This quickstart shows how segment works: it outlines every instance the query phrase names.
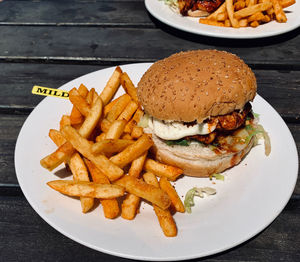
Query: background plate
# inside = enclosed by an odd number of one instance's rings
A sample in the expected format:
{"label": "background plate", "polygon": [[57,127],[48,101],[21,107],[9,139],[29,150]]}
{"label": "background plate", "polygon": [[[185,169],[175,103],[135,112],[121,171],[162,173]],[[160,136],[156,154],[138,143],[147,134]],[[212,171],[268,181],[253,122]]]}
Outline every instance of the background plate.
{"label": "background plate", "polygon": [[288,19],[287,23],[278,23],[275,21],[253,28],[249,27],[236,29],[232,28],[211,26],[198,23],[199,18],[185,17],[181,16],[180,14],[173,11],[162,1],[156,0],[145,0],[145,5],[147,9],[155,18],[168,25],[175,28],[188,32],[201,35],[223,38],[249,39],[256,38],[260,38],[278,35],[288,32],[300,26],[300,5],[299,0],[293,5],[288,8],[284,9],[286,13]]}
{"label": "background plate", "polygon": [[[55,146],[48,137],[49,128],[58,128],[61,115],[71,113],[71,104],[68,100],[50,97],[45,98],[33,111],[24,123],[18,138],[15,151],[15,167],[18,180],[24,194],[31,205],[42,218],[58,231],[70,238],[91,248],[110,254],[123,257],[144,260],[180,260],[201,257],[223,251],[244,242],[262,230],[273,221],[282,210],[288,201],[292,193],[296,182],[298,171],[298,159],[295,143],[287,127],[279,115],[264,99],[257,95],[253,104],[254,111],[260,114],[260,122],[269,133],[272,144],[272,150],[269,157],[265,157],[263,145],[257,145],[239,165],[225,172],[225,181],[211,181],[207,179],[184,177],[178,180],[175,184],[180,196],[184,196],[189,189],[195,186],[210,186],[217,189],[217,194],[203,199],[197,199],[192,214],[175,214],[175,218],[178,228],[178,236],[174,238],[166,238],[160,228],[151,206],[144,202],[135,220],[129,221],[119,218],[112,220],[104,219],[101,206],[87,214],[82,214],[79,200],[62,195],[46,186],[46,182],[57,179],[65,172],[62,166],[56,170],[56,175],[42,168],[39,163],[40,159],[55,150]],[[89,88],[94,87],[99,93],[115,68],[109,68],[88,74],[63,85],[61,89],[68,90],[83,83]],[[135,84],[150,65],[150,63],[126,65],[122,66],[123,71],[127,72]]]}

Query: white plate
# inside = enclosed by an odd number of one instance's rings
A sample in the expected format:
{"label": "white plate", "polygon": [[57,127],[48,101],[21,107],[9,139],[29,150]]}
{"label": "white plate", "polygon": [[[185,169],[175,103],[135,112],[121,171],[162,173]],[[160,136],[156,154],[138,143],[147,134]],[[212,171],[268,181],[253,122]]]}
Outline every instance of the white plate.
{"label": "white plate", "polygon": [[[262,230],[276,218],[289,200],[296,182],[298,171],[298,159],[295,143],[287,127],[276,111],[261,97],[257,96],[253,104],[254,112],[261,114],[261,122],[270,135],[272,143],[272,151],[269,157],[265,157],[263,144],[253,148],[241,164],[225,172],[225,181],[211,181],[207,179],[184,177],[178,180],[175,184],[180,196],[184,196],[191,187],[208,185],[217,189],[217,194],[203,199],[197,199],[192,214],[175,214],[175,218],[178,228],[178,236],[174,238],[165,238],[160,228],[151,206],[144,202],[135,220],[129,221],[120,218],[109,220],[103,217],[101,206],[87,214],[82,214],[79,200],[65,196],[49,188],[46,182],[60,178],[41,167],[39,163],[40,159],[55,150],[55,146],[48,137],[49,128],[58,128],[60,118],[63,113],[69,114],[71,107],[69,100],[50,97],[45,98],[33,111],[23,125],[18,138],[15,151],[15,166],[18,180],[25,196],[31,205],[40,216],[53,227],[66,236],[84,245],[105,253],[128,258],[144,260],[179,260],[200,257],[221,252],[237,245],[247,240]],[[88,74],[63,85],[61,89],[68,90],[83,83],[89,88],[93,87],[100,91],[115,68],[109,68]],[[142,63],[122,66],[132,79],[135,84],[150,65]]]}
{"label": "white plate", "polygon": [[278,23],[274,21],[267,23],[256,28],[249,28],[251,27],[244,28],[234,29],[236,28],[219,27],[201,24],[198,23],[199,18],[184,17],[170,9],[163,1],[155,0],[145,0],[145,5],[147,9],[155,18],[168,25],[175,28],[188,32],[201,35],[223,38],[249,39],[254,38],[260,38],[272,36],[282,34],[290,31],[300,26],[300,5],[299,0],[293,5],[285,9],[287,17],[287,23]]}

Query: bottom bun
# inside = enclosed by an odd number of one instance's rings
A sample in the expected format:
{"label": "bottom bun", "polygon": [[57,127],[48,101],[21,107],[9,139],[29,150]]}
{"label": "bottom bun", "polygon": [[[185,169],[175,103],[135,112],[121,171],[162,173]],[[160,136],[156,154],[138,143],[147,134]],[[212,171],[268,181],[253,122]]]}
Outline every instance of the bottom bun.
{"label": "bottom bun", "polygon": [[[179,157],[179,156],[172,153],[172,146],[168,146],[166,147],[165,143],[158,138],[154,135],[153,139],[154,143],[153,152],[157,160],[161,161],[163,163],[179,167],[179,168],[183,169],[185,175],[189,176],[200,177],[208,177],[213,174],[222,172],[227,169],[240,163],[244,156],[249,152],[252,147],[254,143],[254,139],[251,139],[246,147],[245,147],[240,151],[235,153],[225,154],[221,154],[218,158],[211,160],[200,158],[195,159]],[[193,151],[190,152],[193,154]]]}

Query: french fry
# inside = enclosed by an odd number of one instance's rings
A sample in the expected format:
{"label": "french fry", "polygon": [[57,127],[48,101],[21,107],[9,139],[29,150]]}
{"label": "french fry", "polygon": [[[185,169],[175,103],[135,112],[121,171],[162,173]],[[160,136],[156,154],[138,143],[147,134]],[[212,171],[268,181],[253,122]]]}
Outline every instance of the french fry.
{"label": "french fry", "polygon": [[71,121],[69,116],[68,115],[64,115],[61,117],[60,124],[60,131],[62,128],[63,127],[67,125],[71,125]]}
{"label": "french fry", "polygon": [[66,140],[63,136],[60,131],[54,129],[50,129],[49,132],[49,136],[51,139],[56,145],[56,146],[60,147],[62,145],[66,142]]}
{"label": "french fry", "polygon": [[248,23],[255,21],[260,21],[264,19],[264,14],[262,12],[258,12],[248,17],[247,22],[248,20]]}
{"label": "french fry", "polygon": [[170,180],[173,181],[175,181],[182,173],[183,175],[183,170],[179,168],[163,164],[151,159],[146,159],[144,166],[144,170],[148,172],[151,172],[160,177],[165,177]]}
{"label": "french fry", "polygon": [[[74,153],[71,158],[69,162],[69,166],[71,171],[72,172],[74,181],[84,181],[89,182],[89,175],[85,165],[82,159],[78,153]],[[81,206],[82,208],[82,212],[85,213],[87,212],[93,207],[94,203],[94,199],[89,197],[80,197]]]}
{"label": "french fry", "polygon": [[110,111],[108,113],[106,117],[107,120],[111,122],[112,122],[117,119],[122,112],[130,101],[131,99],[129,95],[125,96],[124,96],[115,104],[114,104]]}
{"label": "french fry", "polygon": [[296,3],[296,1],[294,0],[281,0],[280,3],[280,4],[283,9],[288,7]]}
{"label": "french fry", "polygon": [[208,20],[217,20],[217,18],[218,14],[223,13],[226,11],[225,1],[221,6],[207,17]]}
{"label": "french fry", "polygon": [[128,174],[131,176],[138,178],[143,169],[143,168],[147,155],[148,152],[146,152],[139,157],[134,160],[133,161],[129,170]]}
{"label": "french fry", "polygon": [[96,137],[96,142],[99,142],[105,139],[106,135],[106,133],[102,133]]}
{"label": "french fry", "polygon": [[109,129],[111,125],[111,122],[106,119],[103,119],[100,123],[100,128],[102,132],[107,132]]}
{"label": "french fry", "polygon": [[136,212],[139,206],[140,202],[140,197],[130,193],[128,193],[122,203],[121,210],[122,210],[121,213],[122,218],[129,220],[131,220],[135,218],[137,212]]}
{"label": "french fry", "polygon": [[[135,217],[137,208],[138,208],[140,201],[140,197],[130,193],[128,193],[122,203],[122,209],[121,216],[125,219],[131,220]],[[138,178],[143,168],[144,162],[147,156],[147,152],[145,152],[145,153],[133,161],[129,170],[129,176],[132,176]]]}
{"label": "french fry", "polygon": [[249,1],[248,5],[245,6],[252,6],[258,3],[257,2],[256,0],[249,0]]}
{"label": "french fry", "polygon": [[104,106],[104,117],[106,117],[108,113],[112,108],[119,100],[123,99],[124,96],[127,96],[127,94],[123,94],[123,95],[113,100],[108,104]]}
{"label": "french fry", "polygon": [[272,3],[270,2],[265,2],[263,3],[262,3],[251,6],[248,7],[238,11],[234,13],[234,17],[237,19],[239,19],[255,14],[253,13],[264,11],[272,7]]}
{"label": "french fry", "polygon": [[66,180],[55,180],[47,183],[48,186],[61,193],[70,196],[84,197],[99,198],[110,199],[122,196],[125,192],[124,187],[116,185],[106,184],[99,184],[91,182],[76,181]]}
{"label": "french fry", "polygon": [[136,102],[132,101],[130,101],[127,105],[123,111],[119,116],[118,119],[120,120],[124,120],[129,121],[131,118],[133,114],[134,114],[138,107],[138,104]]}
{"label": "french fry", "polygon": [[240,19],[239,22],[239,26],[242,27],[247,27],[248,23],[247,19],[246,18],[244,19]]}
{"label": "french fry", "polygon": [[124,171],[105,157],[105,156],[100,154],[98,155],[94,155],[91,149],[92,146],[89,141],[82,137],[75,129],[70,126],[65,126],[62,131],[62,132],[64,136],[72,145],[75,149],[85,157],[94,163],[98,169],[108,177],[110,181],[113,181],[121,177],[124,173]]}
{"label": "french fry", "polygon": [[71,124],[72,126],[81,124],[83,122],[84,118],[84,117],[80,112],[75,106],[73,106],[70,116]]}
{"label": "french fry", "polygon": [[258,21],[254,21],[250,23],[250,26],[255,28],[255,27],[259,26],[259,25]]}
{"label": "french fry", "polygon": [[100,97],[103,103],[103,105],[107,105],[113,97],[118,89],[120,85],[120,79],[122,72],[121,68],[118,65],[114,71],[100,95]]}
{"label": "french fry", "polygon": [[287,18],[280,4],[279,0],[271,0],[273,7],[276,18],[276,21],[281,23],[285,23],[287,20]]}
{"label": "french fry", "polygon": [[134,115],[130,121],[129,121],[124,130],[125,133],[129,133],[129,135],[132,131],[133,127],[138,124],[141,118],[144,114],[144,113],[141,109],[137,109]]}
{"label": "french fry", "polygon": [[244,8],[245,8],[246,4],[243,0],[240,0],[234,3],[234,9],[235,11],[240,10]]}
{"label": "french fry", "polygon": [[[122,137],[121,135],[121,139],[130,140],[132,140],[133,139],[130,134],[126,133],[123,133]],[[125,126],[125,128],[126,128],[126,127]]]}
{"label": "french fry", "polygon": [[199,19],[199,23],[200,23],[208,25],[217,26],[221,26],[219,27],[225,26],[224,23],[213,20],[210,20],[206,18],[201,18]]}
{"label": "french fry", "polygon": [[125,120],[115,120],[110,126],[106,134],[105,138],[108,139],[119,139],[122,134],[127,123]]}
{"label": "french fry", "polygon": [[92,152],[95,154],[101,153],[104,154],[109,154],[118,153],[124,150],[125,148],[134,143],[134,141],[133,140],[117,139],[104,139],[92,145]]}
{"label": "french fry", "polygon": [[40,162],[40,163],[42,166],[50,171],[51,171],[58,166],[64,162],[67,162],[72,155],[75,151],[75,150],[72,145],[68,142],[67,142],[62,145],[55,151],[49,155],[43,158]]}
{"label": "french fry", "polygon": [[88,93],[86,97],[86,100],[89,105],[92,105],[94,97],[95,92],[95,88],[91,88]]}
{"label": "french fry", "polygon": [[121,186],[126,188],[126,191],[142,198],[162,208],[162,209],[166,209],[170,206],[171,202],[171,201],[166,193],[162,190],[161,189],[146,183],[140,179],[130,176],[127,175],[116,181],[114,184]]}
{"label": "french fry", "polygon": [[89,105],[86,101],[79,93],[76,88],[74,88],[70,90],[69,95],[69,99],[74,106],[78,109],[83,116],[87,116],[89,111]]}
{"label": "french fry", "polygon": [[234,15],[233,0],[225,0],[226,10],[227,10],[228,16],[232,26],[235,28],[238,28],[239,26],[239,25],[238,21]]}
{"label": "french fry", "polygon": [[264,15],[264,19],[262,19],[262,22],[267,23],[271,21],[271,19],[269,15]]}
{"label": "french fry", "polygon": [[123,72],[121,76],[121,84],[125,91],[132,99],[132,100],[138,104],[139,104],[139,101],[137,95],[137,90],[131,80],[126,72]]}
{"label": "french fry", "polygon": [[[74,106],[73,107],[70,116],[71,124],[72,126],[80,124],[83,122],[84,118],[83,116],[78,109]],[[78,89],[78,93],[85,99],[89,91],[88,90],[85,85],[81,84]]]}
{"label": "french fry", "polygon": [[[68,142],[64,143],[66,144],[60,146],[57,150],[44,158],[40,161],[41,165],[51,171],[52,170],[64,162],[68,161],[71,156],[75,151],[72,145]],[[79,137],[87,138],[91,133],[95,127],[101,115],[102,109],[102,103],[100,97],[98,100],[89,111],[87,116],[85,120],[81,126],[78,132],[79,132]],[[69,124],[69,120],[63,120],[65,121],[61,121],[60,126],[61,124],[61,130],[62,130],[67,126],[71,127]],[[64,124],[61,123],[64,122]]]}
{"label": "french fry", "polygon": [[[167,209],[164,210],[154,204],[153,203],[153,207],[161,228],[162,228],[164,234],[168,237],[175,237],[177,234],[177,228],[174,220],[169,210]],[[143,176],[145,182],[158,188],[159,188],[159,185],[155,176],[153,173],[145,173]]]}
{"label": "french fry", "polygon": [[185,208],[182,202],[175,189],[165,177],[161,177],[159,181],[159,184],[162,190],[163,190],[167,193],[171,200],[173,206],[175,207],[176,211],[183,213],[185,212]]}
{"label": "french fry", "polygon": [[140,156],[150,148],[153,144],[153,142],[151,138],[146,134],[142,136],[136,141],[131,145],[124,149],[123,151],[112,157],[110,159],[111,162],[122,168]]}
{"label": "french fry", "polygon": [[223,21],[224,22],[228,17],[227,13],[223,12],[225,13],[221,13],[217,15],[217,21]]}
{"label": "french fry", "polygon": [[93,104],[86,117],[78,132],[79,132],[82,137],[87,138],[88,138],[96,126],[101,116],[102,112],[102,108],[103,106],[101,98],[99,97],[94,104]]}
{"label": "french fry", "polygon": [[[105,217],[111,219],[115,218],[119,215],[120,211],[118,203],[116,199],[100,199],[101,204],[102,204],[104,215]],[[91,175],[92,179],[93,182],[101,184],[110,184],[110,182],[108,178],[102,173],[100,171],[91,161],[85,158],[84,161]]]}
{"label": "french fry", "polygon": [[226,19],[224,22],[225,27],[230,27],[231,25],[231,23],[229,19]]}
{"label": "french fry", "polygon": [[131,137],[134,139],[136,139],[142,136],[143,134],[143,129],[142,127],[134,126],[131,133]]}

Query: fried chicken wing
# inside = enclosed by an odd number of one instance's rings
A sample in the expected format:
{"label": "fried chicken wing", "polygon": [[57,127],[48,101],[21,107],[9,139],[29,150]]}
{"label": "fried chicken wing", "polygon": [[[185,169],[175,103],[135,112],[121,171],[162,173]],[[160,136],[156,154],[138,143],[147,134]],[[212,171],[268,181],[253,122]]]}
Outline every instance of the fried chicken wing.
{"label": "fried chicken wing", "polygon": [[224,1],[225,0],[179,0],[178,3],[180,12],[183,16],[187,16],[189,10],[193,11],[200,10],[206,11],[210,13],[216,10]]}

